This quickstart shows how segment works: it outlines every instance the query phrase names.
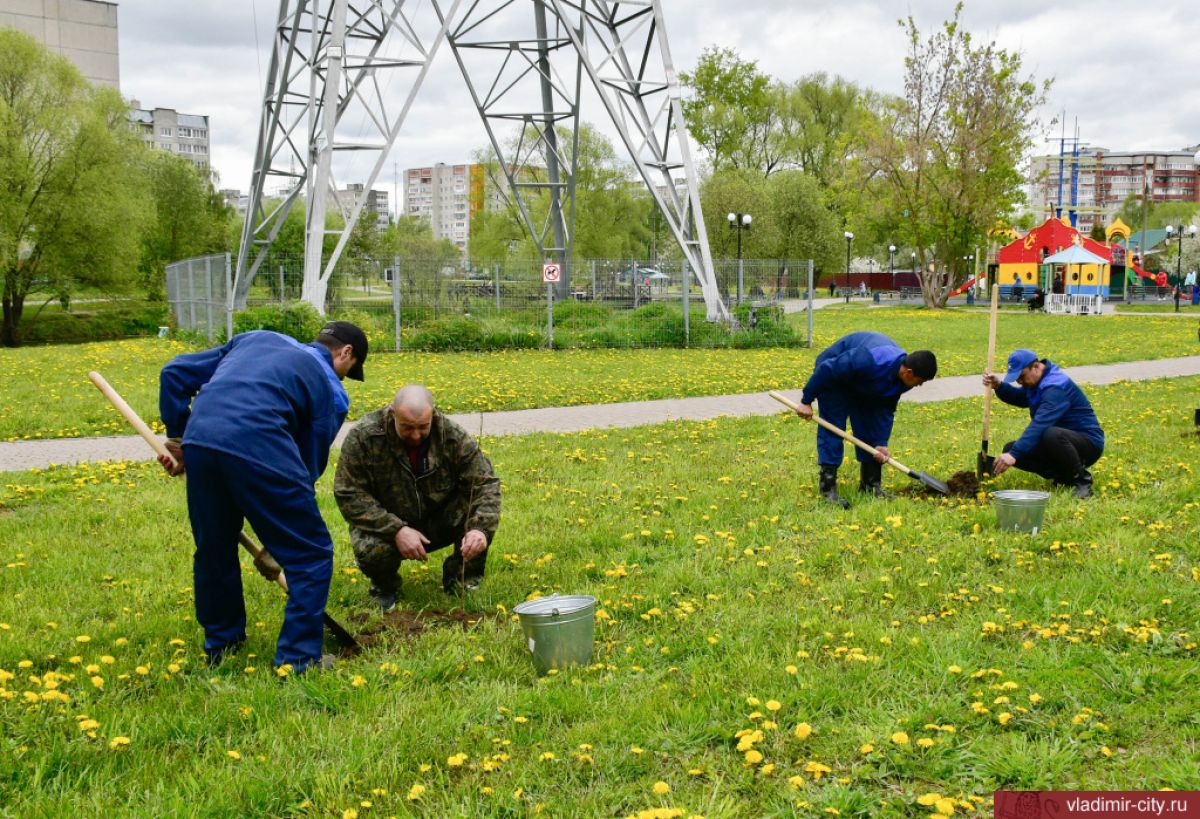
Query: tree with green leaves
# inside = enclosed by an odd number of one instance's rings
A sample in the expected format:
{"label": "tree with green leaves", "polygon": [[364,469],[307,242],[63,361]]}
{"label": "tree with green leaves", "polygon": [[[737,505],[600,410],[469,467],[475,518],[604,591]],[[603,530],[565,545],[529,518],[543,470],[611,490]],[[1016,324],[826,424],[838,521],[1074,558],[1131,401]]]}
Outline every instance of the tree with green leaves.
{"label": "tree with green leaves", "polygon": [[26,300],[33,289],[66,299],[77,287],[90,286],[111,292],[125,291],[136,282],[141,232],[147,218],[147,202],[138,160],[142,148],[128,127],[126,104],[115,90],[90,86],[67,59],[51,53],[29,36],[11,29],[0,29],[0,280],[3,315],[0,342],[7,346],[18,345]]}
{"label": "tree with green leaves", "polygon": [[[645,254],[650,236],[648,228],[651,202],[630,162],[621,159],[610,141],[591,125],[582,122],[579,127],[575,181],[575,212],[572,248],[574,261],[589,258],[639,258]],[[487,149],[476,153],[477,160],[487,167],[487,183],[505,190],[506,207],[472,216],[470,251],[472,259],[481,263],[500,261],[540,261],[534,244],[507,189],[507,184],[494,151]],[[550,200],[547,191],[532,196],[527,188],[523,191],[533,224],[543,225],[549,211]],[[565,130],[558,140],[569,156],[574,143]],[[539,181],[540,168],[528,167],[524,172],[532,181]],[[519,135],[511,141],[514,147],[519,141]]]}
{"label": "tree with green leaves", "polygon": [[977,46],[960,21],[963,5],[959,3],[952,18],[924,40],[912,17],[899,21],[908,38],[904,96],[889,104],[869,140],[862,163],[872,186],[873,221],[896,220],[899,241],[917,251],[925,305],[939,308],[970,272],[964,259],[975,247],[986,245],[987,229],[1012,212],[1022,199],[1020,161],[1032,143],[1036,126],[1033,113],[1045,98],[1049,85],[1021,75],[1021,57],[998,47],[994,42]]}
{"label": "tree with green leaves", "polygon": [[[727,213],[749,213],[752,217],[751,227],[743,237],[743,258],[773,259],[782,261],[813,259],[815,279],[838,268],[841,250],[841,230],[839,220],[828,208],[824,193],[814,178],[800,171],[785,171],[765,178],[752,171],[728,170],[715,173],[705,180],[701,193],[706,226],[714,258],[730,259],[736,255],[737,232],[728,228]],[[785,282],[793,289],[799,284],[799,270],[779,269],[779,286]],[[732,275],[723,267],[717,284],[727,293],[733,286]]]}
{"label": "tree with green leaves", "polygon": [[714,171],[729,169],[756,170],[769,174],[781,160],[771,139],[782,102],[782,90],[773,85],[770,77],[759,70],[756,62],[744,60],[734,49],[711,46],[703,50],[694,71],[681,73],[681,81],[690,92],[682,107],[686,124],[692,137],[706,154]]}
{"label": "tree with green leaves", "polygon": [[238,222],[235,210],[226,204],[207,176],[202,174],[190,161],[167,152],[146,150],[142,158],[144,175],[151,197],[152,217],[142,238],[142,254],[139,266],[143,287],[151,297],[164,298],[164,266],[175,261],[203,254],[225,252],[231,249],[230,222]]}

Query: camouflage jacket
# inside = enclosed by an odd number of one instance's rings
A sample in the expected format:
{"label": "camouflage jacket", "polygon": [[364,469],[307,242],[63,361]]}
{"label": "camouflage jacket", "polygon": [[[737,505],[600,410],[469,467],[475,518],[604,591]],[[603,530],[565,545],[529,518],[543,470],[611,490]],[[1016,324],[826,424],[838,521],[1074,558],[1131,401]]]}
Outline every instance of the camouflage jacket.
{"label": "camouflage jacket", "polygon": [[480,529],[491,543],[500,521],[501,483],[475,440],[460,426],[434,410],[423,473],[415,476],[405,447],[397,435],[390,411],[386,406],[361,418],[344,440],[335,475],[334,494],[341,513],[350,526],[352,539],[371,537],[392,540],[401,528],[409,525],[428,535],[435,531],[455,531],[459,536],[469,529]]}

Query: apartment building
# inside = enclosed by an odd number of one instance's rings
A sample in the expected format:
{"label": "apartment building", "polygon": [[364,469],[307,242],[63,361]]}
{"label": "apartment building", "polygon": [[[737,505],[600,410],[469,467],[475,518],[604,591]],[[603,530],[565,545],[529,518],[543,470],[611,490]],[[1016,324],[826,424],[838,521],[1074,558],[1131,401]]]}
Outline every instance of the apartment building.
{"label": "apartment building", "polygon": [[1199,145],[1172,151],[1113,151],[1105,148],[1081,145],[1078,151],[1068,150],[1062,155],[1036,156],[1031,162],[1026,191],[1030,211],[1041,217],[1055,216],[1060,207],[1064,215],[1075,212],[1077,229],[1086,234],[1095,223],[1106,224],[1130,195],[1141,196],[1144,190],[1149,190],[1151,202],[1187,201],[1200,203],[1200,168],[1196,162]]}
{"label": "apartment building", "polygon": [[131,127],[148,147],[172,152],[189,160],[206,175],[210,170],[210,154],[209,118],[204,115],[182,114],[168,108],[143,109],[138,100],[132,100],[129,117]]}
{"label": "apartment building", "polygon": [[[365,192],[366,200],[359,220],[371,220],[378,231],[387,228],[389,221],[389,198],[387,192],[383,190],[370,190]],[[356,183],[335,191],[341,208],[348,213],[353,209],[364,195],[364,184]]]}
{"label": "apartment building", "polygon": [[430,167],[406,169],[404,179],[404,215],[423,217],[430,223],[435,239],[450,239],[464,254],[469,243],[471,218],[484,209],[485,170],[482,164],[467,164],[449,165],[438,163]]}
{"label": "apartment building", "polygon": [[54,52],[69,59],[89,82],[119,89],[119,51],[117,3],[94,0],[0,0],[0,27],[10,27],[30,35]]}

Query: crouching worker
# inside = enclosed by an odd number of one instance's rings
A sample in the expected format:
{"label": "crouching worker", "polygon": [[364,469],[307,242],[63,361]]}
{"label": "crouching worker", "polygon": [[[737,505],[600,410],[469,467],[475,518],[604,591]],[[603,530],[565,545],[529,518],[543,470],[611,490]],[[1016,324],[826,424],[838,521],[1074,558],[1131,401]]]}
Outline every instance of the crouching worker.
{"label": "crouching worker", "polygon": [[369,344],[363,331],[352,323],[336,321],[326,324],[314,342],[306,345],[274,332],[256,331],[237,335],[220,348],[175,357],[161,372],[160,411],[175,464],[164,456],[159,460],[172,475],[187,473],[188,512],[195,543],[194,563],[195,611],[205,633],[204,648],[210,663],[215,664],[246,641],[246,619],[237,538],[246,519],[286,574],[289,592],[274,662],[300,673],[314,663],[328,664],[333,658],[322,653],[325,608],[332,574],[333,543],[319,511],[314,486],[327,464],[329,450],[346,416],[350,400],[341,382],[346,377],[361,381]]}
{"label": "crouching worker", "polygon": [[422,385],[403,386],[389,405],[364,416],[346,437],[335,474],[334,493],[340,510],[349,525],[351,542],[358,566],[371,583],[370,596],[386,611],[395,606],[401,583],[399,575],[401,560],[427,560],[428,553],[453,544],[453,553],[442,563],[442,587],[449,593],[477,588],[482,580],[489,545],[500,522],[501,484],[477,442],[462,428],[436,410],[432,394]]}
{"label": "crouching worker", "polygon": [[[889,457],[888,444],[900,395],[935,377],[937,370],[936,356],[925,349],[908,354],[884,334],[863,331],[852,333],[842,338],[818,355],[813,373],[804,387],[797,414],[809,419],[813,416],[813,401],[819,402],[820,417],[844,431],[848,419],[856,436],[879,451],[877,459],[861,449],[854,449],[860,465],[860,490],[879,497],[890,497],[882,488],[882,465]],[[850,504],[837,493],[837,473],[843,459],[844,440],[820,426],[817,432],[818,461],[820,469],[820,493],[826,501],[848,509]]]}
{"label": "crouching worker", "polygon": [[1031,420],[1021,437],[1004,445],[1002,454],[996,458],[994,472],[999,475],[1014,466],[1052,480],[1061,485],[1072,486],[1075,498],[1086,498],[1092,495],[1093,478],[1088,468],[1100,458],[1104,447],[1104,433],[1085,394],[1057,365],[1027,349],[1017,349],[1008,357],[1008,370],[1003,379],[989,372],[984,374],[984,383],[991,386],[1000,399],[1010,405],[1029,408]]}

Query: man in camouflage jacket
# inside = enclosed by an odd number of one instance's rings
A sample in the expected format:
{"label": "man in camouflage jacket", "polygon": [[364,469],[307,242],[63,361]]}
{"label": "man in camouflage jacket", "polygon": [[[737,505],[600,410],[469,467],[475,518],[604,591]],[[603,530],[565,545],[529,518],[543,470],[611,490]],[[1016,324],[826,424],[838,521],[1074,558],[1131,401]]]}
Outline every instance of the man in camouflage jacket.
{"label": "man in camouflage jacket", "polygon": [[399,568],[402,559],[427,560],[427,553],[453,544],[455,552],[442,563],[443,588],[448,592],[477,588],[483,578],[488,548],[500,523],[501,485],[476,441],[461,427],[437,411],[431,393],[421,385],[408,385],[401,389],[389,405],[364,416],[345,438],[335,476],[334,493],[341,513],[350,526],[351,543],[359,568],[372,582],[371,596],[386,610],[394,606],[400,585]]}

